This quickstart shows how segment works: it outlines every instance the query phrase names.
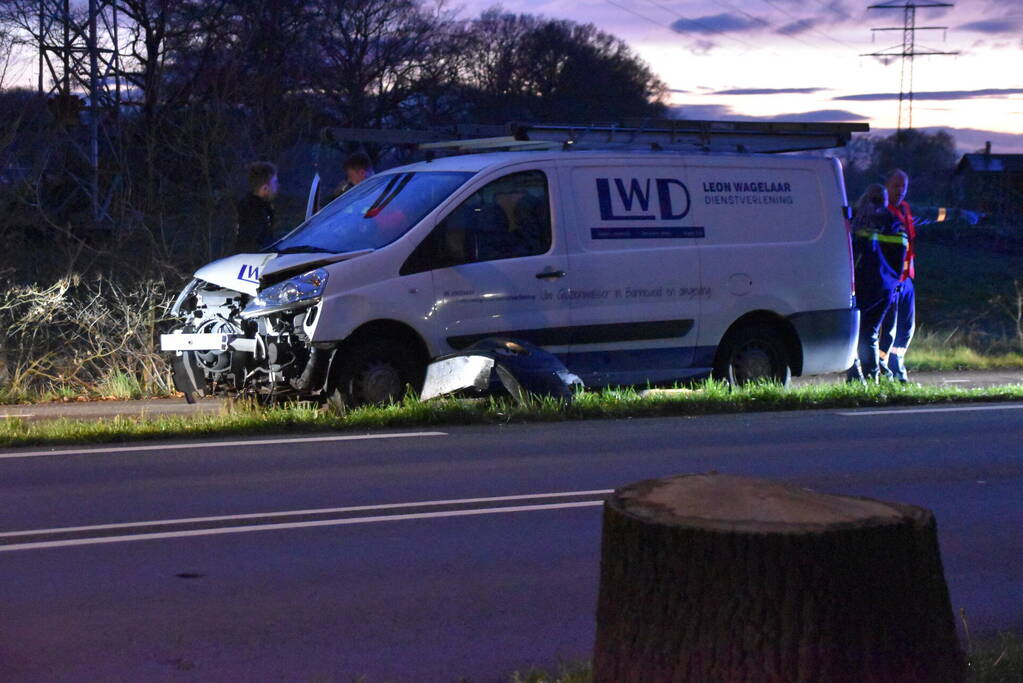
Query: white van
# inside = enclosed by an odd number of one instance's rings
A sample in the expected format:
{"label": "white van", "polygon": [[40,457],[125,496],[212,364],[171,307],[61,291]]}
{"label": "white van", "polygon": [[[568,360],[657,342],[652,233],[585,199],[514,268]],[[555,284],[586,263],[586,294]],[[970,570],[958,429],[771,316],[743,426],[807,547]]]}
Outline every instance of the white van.
{"label": "white van", "polygon": [[175,379],[188,396],[221,388],[328,398],[345,404],[388,400],[421,383],[428,361],[494,336],[525,339],[554,353],[589,386],[660,383],[715,374],[734,382],[842,371],[854,361],[858,325],[843,179],[837,160],[810,157],[659,152],[543,151],[486,153],[448,157],[397,168],[375,175],[324,208],[262,254],[239,254],[201,268],[174,304],[184,326],[161,339],[164,350],[175,352]]}

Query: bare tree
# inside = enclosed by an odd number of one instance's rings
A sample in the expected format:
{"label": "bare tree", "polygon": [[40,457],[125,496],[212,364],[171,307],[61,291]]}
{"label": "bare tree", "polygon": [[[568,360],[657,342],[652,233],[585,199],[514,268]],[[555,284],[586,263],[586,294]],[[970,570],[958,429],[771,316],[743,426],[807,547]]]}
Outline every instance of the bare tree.
{"label": "bare tree", "polygon": [[603,121],[664,114],[665,86],[624,42],[587,24],[505,13],[491,9],[466,26],[469,46],[463,73],[467,97],[473,100],[476,120],[490,122],[519,118],[549,121]]}
{"label": "bare tree", "polygon": [[315,40],[317,69],[311,79],[311,87],[323,97],[322,107],[340,124],[357,127],[381,127],[385,125],[398,125],[403,103],[416,93],[416,88],[428,70],[433,56],[429,48],[435,44],[433,38],[438,29],[439,16],[424,9],[414,0],[311,0],[317,18]]}

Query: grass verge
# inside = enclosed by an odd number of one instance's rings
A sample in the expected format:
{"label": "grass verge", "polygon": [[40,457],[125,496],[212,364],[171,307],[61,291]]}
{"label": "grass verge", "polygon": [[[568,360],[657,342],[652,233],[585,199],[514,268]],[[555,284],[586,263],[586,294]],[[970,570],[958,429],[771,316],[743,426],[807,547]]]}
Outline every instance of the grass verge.
{"label": "grass verge", "polygon": [[946,334],[925,331],[916,335],[906,357],[907,368],[911,371],[1006,370],[1023,368],[1023,350],[1017,342],[1003,338],[998,341],[986,340],[974,336],[956,333]]}
{"label": "grass verge", "polygon": [[524,406],[499,397],[475,401],[448,399],[423,402],[411,397],[400,403],[381,407],[364,407],[339,416],[305,403],[266,408],[244,403],[229,403],[223,414],[203,416],[120,417],[101,420],[59,420],[32,422],[14,418],[0,423],[0,448],[45,444],[104,443],[135,440],[326,431],[357,430],[455,425],[676,416],[767,411],[1009,401],[1023,400],[1023,385],[977,389],[931,386],[906,386],[888,382],[867,386],[848,384],[816,385],[785,389],[765,382],[734,390],[719,382],[708,381],[688,390],[641,392],[635,389],[612,389],[579,393],[570,405],[553,399],[537,399]]}
{"label": "grass verge", "polygon": [[[1013,632],[1005,632],[990,640],[975,644],[967,647],[969,664],[966,679],[966,683],[1018,683],[1023,680],[1023,643]],[[511,675],[508,683],[591,683],[593,679],[592,664],[584,661],[561,665],[555,672],[533,669],[523,673],[516,672]]]}
{"label": "grass verge", "polygon": [[995,370],[1016,369],[1023,368],[1023,353],[1013,352],[983,354],[967,346],[959,345],[940,349],[911,347],[910,352],[907,356],[907,366],[910,372],[917,371]]}

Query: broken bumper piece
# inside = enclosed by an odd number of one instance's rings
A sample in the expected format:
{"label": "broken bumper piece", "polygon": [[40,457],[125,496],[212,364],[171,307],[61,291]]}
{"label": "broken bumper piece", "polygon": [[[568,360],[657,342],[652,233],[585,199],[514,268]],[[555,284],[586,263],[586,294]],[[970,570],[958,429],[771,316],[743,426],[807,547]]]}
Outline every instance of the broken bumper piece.
{"label": "broken bumper piece", "polygon": [[254,353],[256,349],[256,340],[232,334],[202,333],[175,333],[160,335],[161,351],[222,351],[233,350]]}
{"label": "broken bumper piece", "polygon": [[527,342],[503,338],[487,338],[462,351],[437,358],[428,366],[421,397],[425,400],[441,396],[466,395],[480,396],[507,393],[520,403],[528,401],[529,397],[554,397],[568,402],[572,400],[575,390],[583,386],[582,380],[568,370],[556,356]]}

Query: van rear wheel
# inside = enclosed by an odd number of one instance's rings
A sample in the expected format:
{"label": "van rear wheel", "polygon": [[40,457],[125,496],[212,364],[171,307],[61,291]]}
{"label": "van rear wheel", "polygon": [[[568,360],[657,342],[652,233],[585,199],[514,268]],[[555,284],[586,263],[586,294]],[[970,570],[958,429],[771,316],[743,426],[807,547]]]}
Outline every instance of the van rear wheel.
{"label": "van rear wheel", "polygon": [[349,346],[343,346],[337,351],[338,357],[332,367],[327,402],[330,407],[338,411],[369,404],[381,405],[399,401],[403,398],[410,387],[416,392],[421,390],[425,370],[415,360],[415,355],[404,345],[388,339],[377,342],[359,342]]}
{"label": "van rear wheel", "polygon": [[729,333],[720,346],[714,372],[715,378],[723,380],[734,386],[760,380],[771,380],[787,386],[791,378],[791,362],[781,334],[774,326],[760,323],[747,325]]}

